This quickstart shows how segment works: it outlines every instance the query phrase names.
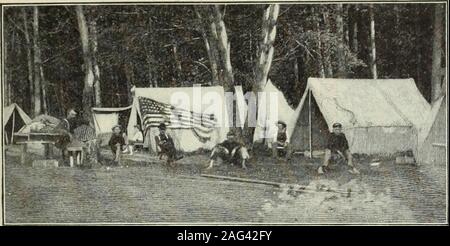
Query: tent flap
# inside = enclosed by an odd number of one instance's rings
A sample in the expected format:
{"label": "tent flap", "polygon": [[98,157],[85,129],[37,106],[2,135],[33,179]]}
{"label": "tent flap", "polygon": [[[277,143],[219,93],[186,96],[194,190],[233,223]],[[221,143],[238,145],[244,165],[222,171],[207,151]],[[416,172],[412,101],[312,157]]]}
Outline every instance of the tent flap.
{"label": "tent flap", "polygon": [[[310,92],[318,109],[329,130],[335,122],[341,123],[348,139],[351,151],[356,153],[377,154],[391,154],[399,151],[412,150],[416,153],[418,145],[418,134],[426,117],[432,108],[418,90],[412,79],[353,79],[309,78],[305,92],[295,113],[296,121],[306,119],[300,115],[305,114],[310,110],[301,110],[309,107],[307,98]],[[318,117],[314,115],[312,128],[317,127]],[[322,130],[313,130],[313,134]]]}

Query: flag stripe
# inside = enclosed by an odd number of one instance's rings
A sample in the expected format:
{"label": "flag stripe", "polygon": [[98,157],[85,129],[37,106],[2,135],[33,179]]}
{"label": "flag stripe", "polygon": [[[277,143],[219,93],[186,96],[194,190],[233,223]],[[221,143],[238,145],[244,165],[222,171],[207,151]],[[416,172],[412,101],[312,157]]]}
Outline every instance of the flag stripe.
{"label": "flag stripe", "polygon": [[180,122],[184,124],[190,124],[202,126],[207,127],[215,127],[217,122],[206,121],[202,121],[197,119],[193,119],[188,117],[183,117],[177,118],[179,117],[163,116],[148,115],[144,116],[144,122],[148,120],[153,121],[157,120],[160,121],[169,121],[173,123],[176,122]]}
{"label": "flag stripe", "polygon": [[217,120],[214,114],[204,114],[174,107],[174,106],[156,101],[149,98],[139,97],[138,99],[145,129],[152,127],[157,127],[161,123],[165,123],[168,128],[177,129],[190,129],[194,130],[194,134],[198,137],[209,139],[211,133],[217,125]]}

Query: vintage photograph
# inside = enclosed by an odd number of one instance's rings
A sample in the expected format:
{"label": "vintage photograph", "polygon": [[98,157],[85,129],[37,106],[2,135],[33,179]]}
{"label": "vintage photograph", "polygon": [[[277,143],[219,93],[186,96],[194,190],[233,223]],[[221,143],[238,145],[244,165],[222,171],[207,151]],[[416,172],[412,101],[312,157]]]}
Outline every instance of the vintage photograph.
{"label": "vintage photograph", "polygon": [[448,163],[447,32],[448,2],[260,2],[174,2],[69,3],[2,3],[1,77],[2,121],[2,212],[4,225],[136,224],[227,225],[255,224],[292,225],[395,225],[448,224]]}

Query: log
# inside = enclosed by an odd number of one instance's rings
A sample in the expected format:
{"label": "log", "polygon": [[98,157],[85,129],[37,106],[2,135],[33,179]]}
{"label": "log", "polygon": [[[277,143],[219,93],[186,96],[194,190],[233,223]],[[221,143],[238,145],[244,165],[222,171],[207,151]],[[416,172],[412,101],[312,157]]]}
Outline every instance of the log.
{"label": "log", "polygon": [[284,185],[283,183],[272,182],[268,181],[258,180],[242,178],[226,176],[214,175],[205,174],[201,174],[202,177],[212,178],[219,179],[234,181],[240,182],[251,183],[261,184],[270,185],[278,187],[280,187]]}
{"label": "log", "polygon": [[269,185],[273,186],[277,188],[287,187],[292,189],[292,191],[297,192],[331,192],[335,193],[344,194],[348,197],[352,196],[351,195],[351,189],[347,189],[346,191],[338,190],[334,190],[330,188],[325,189],[319,188],[321,189],[311,189],[305,186],[302,186],[294,184],[290,184],[275,182],[260,180],[251,179],[235,177],[205,174],[201,174],[200,176],[202,177],[219,179],[239,182],[250,183]]}

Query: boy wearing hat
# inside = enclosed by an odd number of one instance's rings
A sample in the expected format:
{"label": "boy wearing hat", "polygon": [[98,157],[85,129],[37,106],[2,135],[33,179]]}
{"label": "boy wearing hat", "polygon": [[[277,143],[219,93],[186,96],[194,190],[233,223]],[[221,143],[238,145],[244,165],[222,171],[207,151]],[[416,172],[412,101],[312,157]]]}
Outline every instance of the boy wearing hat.
{"label": "boy wearing hat", "polygon": [[277,158],[279,153],[279,149],[283,149],[284,150],[286,154],[285,153],[286,160],[289,160],[290,158],[291,153],[290,148],[288,136],[287,127],[286,123],[282,121],[278,121],[277,124],[277,128],[273,135],[272,141],[271,146],[272,144],[272,154],[273,158]]}
{"label": "boy wearing hat", "polygon": [[215,161],[219,158],[223,160],[231,163],[232,165],[237,164],[240,162],[243,169],[247,169],[245,162],[249,159],[249,155],[247,149],[240,143],[235,139],[235,134],[230,131],[227,135],[227,139],[223,142],[216,145],[212,151],[210,158],[210,163],[207,169],[211,169],[213,166]]}
{"label": "boy wearing hat", "polygon": [[168,158],[166,163],[170,165],[175,161],[180,159],[184,157],[182,156],[177,156],[177,153],[174,142],[172,138],[166,131],[166,126],[163,122],[158,126],[159,130],[159,135],[155,136],[156,143],[157,147],[162,151],[159,151],[167,155]]}
{"label": "boy wearing hat", "polygon": [[334,123],[332,132],[330,133],[325,151],[325,155],[323,164],[318,170],[318,174],[322,174],[327,171],[329,162],[331,160],[337,163],[341,160],[347,161],[348,166],[351,167],[350,173],[357,174],[360,172],[354,167],[352,159],[352,155],[349,149],[348,142],[345,135],[342,131],[342,125],[339,123]]}

